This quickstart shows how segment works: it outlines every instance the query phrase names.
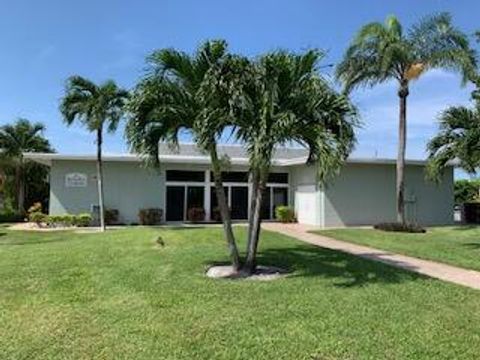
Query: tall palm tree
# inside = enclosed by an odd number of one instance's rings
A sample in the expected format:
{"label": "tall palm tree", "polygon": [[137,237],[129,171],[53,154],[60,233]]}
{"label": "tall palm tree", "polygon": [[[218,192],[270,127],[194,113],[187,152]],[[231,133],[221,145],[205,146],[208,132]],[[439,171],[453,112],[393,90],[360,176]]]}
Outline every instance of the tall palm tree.
{"label": "tall palm tree", "polygon": [[123,115],[124,107],[129,95],[127,91],[117,86],[113,80],[109,80],[99,85],[98,85],[87,79],[79,76],[72,76],[67,81],[65,95],[61,101],[60,110],[67,125],[71,125],[74,121],[78,121],[84,125],[90,132],[96,132],[97,154],[97,180],[99,203],[100,230],[105,231],[105,219],[103,181],[102,153],[103,133],[105,127],[109,133],[115,131]]}
{"label": "tall palm tree", "polygon": [[244,266],[244,270],[251,273],[255,270],[257,253],[261,224],[261,209],[263,197],[275,150],[277,146],[294,143],[309,149],[308,164],[316,165],[319,182],[324,182],[337,171],[352,149],[355,141],[354,130],[356,123],[355,111],[346,97],[337,93],[333,89],[318,73],[318,64],[323,57],[323,53],[313,50],[302,54],[294,54],[282,51],[269,53],[252,62],[239,59],[236,64],[238,76],[231,76],[231,71],[224,71],[225,76],[229,74],[234,83],[228,79],[221,79],[217,99],[226,96],[230,99],[237,139],[244,143],[248,153],[252,187],[246,260]]}
{"label": "tall palm tree", "polygon": [[428,142],[427,149],[429,153],[427,169],[427,177],[438,182],[444,169],[450,161],[457,160],[460,167],[469,173],[476,173],[480,165],[480,100],[478,97],[478,83],[477,88],[472,94],[474,102],[474,107],[470,108],[462,106],[457,106],[449,107],[440,114],[439,119],[439,133]]}
{"label": "tall palm tree", "polygon": [[229,57],[226,41],[207,41],[192,55],[172,49],[163,49],[155,52],[149,57],[150,71],[138,85],[133,93],[129,106],[130,119],[127,125],[126,136],[132,150],[146,156],[152,165],[159,166],[159,142],[166,142],[174,146],[178,145],[179,133],[186,130],[191,132],[201,150],[210,155],[216,192],[225,235],[232,264],[237,271],[240,267],[240,260],[238,250],[232,228],[231,218],[223,188],[222,175],[222,160],[217,151],[217,140],[229,123],[229,114],[225,109],[217,106],[216,101],[204,88],[215,80],[216,68]]}
{"label": "tall palm tree", "polygon": [[48,140],[44,138],[43,133],[45,129],[44,125],[38,122],[32,123],[26,119],[20,118],[13,124],[8,124],[0,127],[0,161],[5,172],[4,177],[11,171],[15,180],[15,187],[17,211],[24,214],[25,208],[25,190],[26,192],[25,178],[29,163],[23,157],[23,152],[51,152],[52,150]]}
{"label": "tall palm tree", "polygon": [[373,86],[380,83],[393,80],[398,82],[399,112],[399,133],[396,190],[397,203],[396,207],[397,221],[405,223],[404,202],[404,174],[406,143],[407,98],[411,82],[417,79],[428,70],[435,68],[441,68],[456,71],[462,74],[465,82],[476,66],[476,59],[474,51],[470,48],[467,36],[451,24],[451,16],[445,12],[424,18],[407,32],[404,31],[398,19],[394,16],[388,17],[384,24],[376,22],[370,23],[361,28],[346,51],[343,59],[336,69],[337,78],[342,81],[347,92],[358,86]]}

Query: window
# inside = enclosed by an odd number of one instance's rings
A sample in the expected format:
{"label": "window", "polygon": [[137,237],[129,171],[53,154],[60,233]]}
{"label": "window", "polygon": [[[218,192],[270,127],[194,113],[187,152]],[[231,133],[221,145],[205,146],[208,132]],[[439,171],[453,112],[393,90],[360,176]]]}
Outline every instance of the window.
{"label": "window", "polygon": [[288,173],[270,173],[268,177],[268,183],[277,183],[288,184]]}
{"label": "window", "polygon": [[[248,172],[243,172],[233,171],[231,172],[222,172],[222,181],[225,182],[233,182],[244,183],[248,182],[248,178],[249,176]],[[214,177],[213,173],[211,173],[211,177],[212,181],[214,181]]]}
{"label": "window", "polygon": [[205,180],[205,173],[202,171],[192,171],[172,170],[167,170],[166,173],[166,180],[168,181],[195,182],[204,182]]}

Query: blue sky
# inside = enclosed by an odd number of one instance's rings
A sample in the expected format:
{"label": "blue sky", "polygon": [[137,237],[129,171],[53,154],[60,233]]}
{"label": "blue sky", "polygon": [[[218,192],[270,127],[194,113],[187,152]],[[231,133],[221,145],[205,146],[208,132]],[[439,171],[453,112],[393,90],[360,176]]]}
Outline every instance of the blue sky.
{"label": "blue sky", "polygon": [[[16,0],[3,7],[0,17],[0,124],[22,117],[45,123],[48,128],[46,134],[57,151],[65,153],[94,153],[94,136],[79,127],[65,127],[57,110],[66,77],[77,74],[99,81],[111,78],[126,88],[132,87],[145,69],[144,57],[156,48],[171,47],[191,51],[204,39],[221,38],[228,40],[232,51],[254,56],[266,51],[281,48],[299,51],[310,48],[320,48],[329,52],[325,64],[338,62],[354,33],[364,24],[371,21],[383,21],[388,14],[398,15],[405,27],[431,12],[448,11],[453,15],[454,22],[469,35],[480,28],[475,16],[480,10],[479,1],[426,0],[376,1],[253,0],[231,1],[223,0],[127,1],[89,0],[75,1],[56,0],[34,1]],[[412,86],[409,99],[408,158],[424,158],[425,144],[436,131],[436,116],[441,109],[453,104],[468,104],[471,87],[461,88],[459,76],[443,71],[432,71]],[[358,133],[359,142],[355,151],[356,156],[396,157],[398,104],[395,83],[388,83],[372,89],[356,91],[353,98],[360,109],[364,126]],[[116,134],[107,137],[105,147],[107,153],[127,152],[121,128]]]}

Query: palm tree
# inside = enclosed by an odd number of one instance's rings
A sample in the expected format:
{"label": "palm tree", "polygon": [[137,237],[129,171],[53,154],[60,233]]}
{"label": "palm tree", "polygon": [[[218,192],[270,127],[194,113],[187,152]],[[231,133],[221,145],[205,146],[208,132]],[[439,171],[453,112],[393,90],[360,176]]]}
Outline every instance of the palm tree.
{"label": "palm tree", "polygon": [[45,129],[44,125],[38,122],[32,123],[26,119],[20,118],[13,124],[8,124],[0,127],[0,161],[5,172],[3,175],[6,176],[11,172],[15,182],[15,190],[17,211],[22,214],[25,210],[25,193],[26,189],[25,180],[26,173],[30,162],[24,160],[23,153],[28,152],[51,152],[52,150],[48,140],[43,137],[43,133]]}
{"label": "palm tree", "polygon": [[[355,141],[354,130],[356,119],[354,110],[346,97],[335,92],[318,73],[318,64],[323,57],[323,53],[314,50],[301,54],[294,54],[282,51],[269,53],[254,62],[240,60],[236,63],[238,76],[231,76],[233,83],[227,79],[219,82],[225,86],[218,89],[218,99],[225,95],[231,99],[236,138],[244,143],[248,153],[252,187],[246,260],[244,266],[244,272],[253,272],[256,267],[256,260],[261,224],[261,209],[263,197],[275,150],[277,146],[294,143],[309,149],[307,163],[316,165],[319,181],[324,182],[337,171],[352,149]],[[227,70],[223,74],[231,74]]]}
{"label": "palm tree", "polygon": [[99,213],[101,230],[105,232],[105,224],[103,186],[102,151],[103,135],[104,127],[109,132],[114,132],[117,128],[119,122],[123,115],[124,106],[129,95],[127,91],[118,87],[114,81],[110,80],[98,85],[87,79],[79,76],[72,76],[67,81],[65,95],[61,101],[60,110],[67,125],[71,125],[75,121],[79,121],[91,132],[96,132],[97,154],[97,179],[99,202]]}
{"label": "palm tree", "polygon": [[472,72],[476,65],[475,53],[469,46],[468,37],[451,24],[451,16],[446,13],[442,13],[424,18],[406,33],[395,16],[388,17],[384,24],[376,22],[370,23],[362,27],[346,52],[342,61],[336,69],[337,78],[343,82],[346,92],[350,92],[354,88],[362,85],[371,86],[387,81],[396,80],[398,84],[399,108],[399,132],[396,191],[397,203],[396,207],[397,215],[397,221],[405,223],[404,204],[404,175],[406,140],[407,98],[409,94],[409,87],[412,81],[417,79],[428,70],[435,68],[440,68],[457,71],[462,74],[464,82]]}
{"label": "palm tree", "polygon": [[136,87],[129,105],[130,119],[127,125],[126,136],[132,150],[145,156],[152,166],[159,167],[159,142],[166,142],[174,146],[178,145],[179,132],[186,130],[192,133],[200,149],[210,155],[216,192],[226,240],[232,265],[236,271],[240,268],[240,259],[233,231],[226,197],[223,189],[222,174],[222,160],[217,151],[217,140],[229,123],[228,111],[218,106],[216,101],[205,89],[215,80],[216,68],[229,57],[226,41],[207,41],[192,55],[172,49],[163,49],[155,52],[149,57],[150,71]]}
{"label": "palm tree", "polygon": [[457,160],[460,167],[469,173],[475,174],[480,165],[480,100],[478,97],[478,82],[477,89],[472,94],[475,106],[471,108],[460,106],[449,107],[440,114],[439,119],[440,132],[429,141],[427,148],[429,153],[427,169],[427,177],[438,182],[444,169],[450,161]]}

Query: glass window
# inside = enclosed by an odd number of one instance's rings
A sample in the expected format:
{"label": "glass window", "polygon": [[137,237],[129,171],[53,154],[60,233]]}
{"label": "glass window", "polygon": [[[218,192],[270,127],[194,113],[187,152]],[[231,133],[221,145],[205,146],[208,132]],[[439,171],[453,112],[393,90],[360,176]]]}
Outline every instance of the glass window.
{"label": "glass window", "polygon": [[166,180],[169,181],[193,182],[204,182],[205,180],[205,172],[203,171],[192,171],[172,170],[167,170],[166,173]]}
{"label": "glass window", "polygon": [[268,177],[268,182],[271,183],[277,183],[288,184],[288,173],[270,173]]}
{"label": "glass window", "polygon": [[[222,172],[222,181],[225,182],[237,182],[244,183],[248,182],[248,176],[249,178],[248,172],[243,172],[233,171],[231,172]],[[214,180],[214,176],[212,172],[211,174],[211,179],[213,183]]]}

